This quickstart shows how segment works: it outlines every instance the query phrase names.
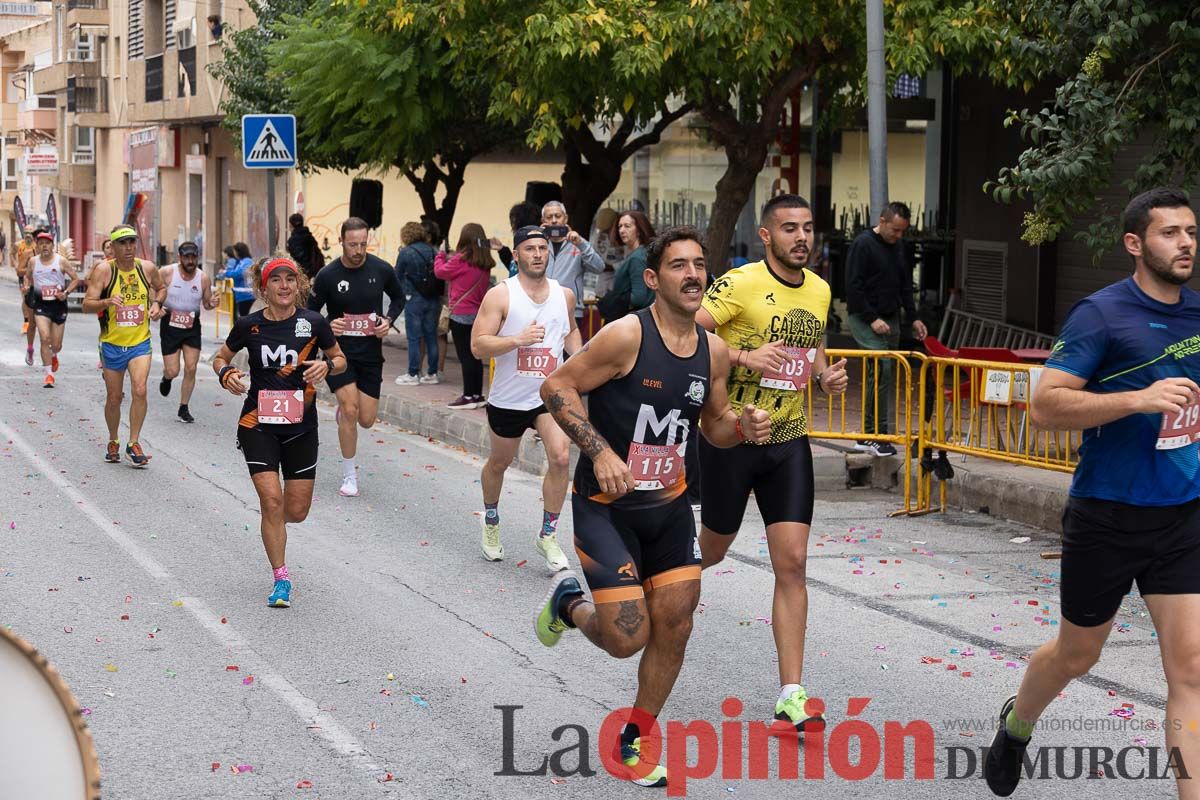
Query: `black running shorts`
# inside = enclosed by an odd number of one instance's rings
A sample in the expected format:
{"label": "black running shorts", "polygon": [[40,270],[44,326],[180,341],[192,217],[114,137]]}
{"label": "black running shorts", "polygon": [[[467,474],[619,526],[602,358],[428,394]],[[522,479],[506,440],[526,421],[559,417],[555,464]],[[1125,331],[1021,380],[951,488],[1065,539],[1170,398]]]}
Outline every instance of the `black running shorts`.
{"label": "black running shorts", "polygon": [[1061,601],[1063,618],[1078,626],[1091,627],[1109,624],[1135,582],[1141,595],[1170,594],[1200,594],[1200,498],[1181,505],[1161,507],[1145,507],[1095,499],[1070,497],[1063,516],[1063,545],[1061,569]]}
{"label": "black running shorts", "polygon": [[488,404],[486,408],[488,423],[491,431],[501,438],[520,438],[526,430],[536,430],[536,422],[539,416],[549,413],[544,405],[525,411],[505,409]]}
{"label": "black running shorts", "polygon": [[354,360],[347,358],[347,368],[343,373],[336,375],[330,375],[326,378],[329,389],[335,393],[342,387],[354,384],[361,393],[376,399],[380,397],[382,381],[382,362],[377,362]]}
{"label": "black running shorts", "polygon": [[676,582],[699,580],[701,556],[696,535],[694,517],[686,497],[681,495],[668,503],[650,508],[628,509],[615,508],[572,492],[572,504],[576,551],[595,604],[642,598],[648,592]]}
{"label": "black running shorts", "polygon": [[247,464],[250,474],[281,471],[284,480],[315,479],[318,456],[318,431],[314,429],[300,433],[291,432],[278,434],[259,428],[239,427],[237,435],[238,447],[242,452]]}
{"label": "black running shorts", "polygon": [[716,448],[701,435],[699,445],[701,476],[701,515],[703,525],[715,534],[734,535],[740,528],[751,490],[766,525],[782,522],[811,524],[814,504],[814,481],[812,455],[808,436],[780,443],[763,445],[743,444],[727,449]]}
{"label": "black running shorts", "polygon": [[198,315],[192,327],[185,329],[169,325],[169,315],[161,319],[160,335],[161,349],[162,355],[171,355],[177,352],[184,346],[198,350],[202,348],[201,327]]}
{"label": "black running shorts", "polygon": [[62,325],[66,323],[68,315],[68,307],[66,302],[61,300],[55,300],[47,301],[39,299],[37,299],[33,307],[34,315],[49,318],[53,324]]}

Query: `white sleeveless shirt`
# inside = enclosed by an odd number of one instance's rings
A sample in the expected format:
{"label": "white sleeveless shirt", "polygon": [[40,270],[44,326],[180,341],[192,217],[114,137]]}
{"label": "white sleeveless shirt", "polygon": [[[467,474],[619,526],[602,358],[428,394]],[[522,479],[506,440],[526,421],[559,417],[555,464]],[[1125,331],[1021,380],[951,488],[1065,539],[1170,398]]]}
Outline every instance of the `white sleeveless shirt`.
{"label": "white sleeveless shirt", "polygon": [[202,294],[202,271],[198,268],[191,280],[185,280],[182,276],[180,268],[177,263],[174,267],[172,281],[168,287],[165,307],[171,311],[186,312],[199,312],[201,308]]}
{"label": "white sleeveless shirt", "polygon": [[66,284],[66,278],[61,266],[61,256],[56,253],[52,261],[48,264],[43,263],[40,256],[36,255],[32,258],[33,276],[33,284],[35,289],[39,294],[44,286],[54,286],[60,288],[64,288]]}
{"label": "white sleeveless shirt", "polygon": [[535,321],[545,328],[543,342],[526,347],[519,347],[495,358],[496,366],[488,404],[503,409],[518,411],[530,411],[542,404],[539,392],[544,379],[563,361],[563,348],[573,317],[573,309],[568,309],[563,289],[557,281],[548,278],[549,291],[546,301],[536,305],[522,288],[517,275],[506,280],[509,298],[506,318],[498,333],[499,336],[514,336],[519,334]]}

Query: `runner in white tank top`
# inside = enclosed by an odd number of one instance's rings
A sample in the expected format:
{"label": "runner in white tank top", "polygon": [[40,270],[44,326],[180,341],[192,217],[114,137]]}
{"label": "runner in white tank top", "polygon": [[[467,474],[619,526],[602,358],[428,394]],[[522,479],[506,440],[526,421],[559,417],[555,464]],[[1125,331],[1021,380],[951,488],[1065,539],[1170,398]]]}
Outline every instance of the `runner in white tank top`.
{"label": "runner in white tank top", "polygon": [[32,301],[33,317],[40,344],[41,358],[45,373],[44,388],[53,388],[55,384],[55,373],[59,368],[58,354],[61,350],[68,310],[66,297],[78,284],[78,276],[74,264],[54,251],[53,235],[45,231],[39,231],[36,236],[37,253],[30,259],[23,281],[26,294]]}
{"label": "runner in white tank top", "polygon": [[190,397],[194,388],[202,342],[201,333],[201,315],[203,310],[217,307],[218,299],[212,292],[211,279],[199,266],[199,248],[193,242],[183,242],[178,249],[179,263],[162,268],[161,277],[166,287],[164,314],[160,323],[160,338],[163,361],[163,372],[159,387],[161,396],[169,396],[173,379],[180,373],[180,355],[182,351],[184,376],[182,384],[178,417],[185,422],[194,422],[189,407]]}
{"label": "runner in white tank top", "polygon": [[504,557],[500,539],[498,505],[505,471],[517,454],[524,431],[534,429],[542,439],[549,466],[543,483],[544,521],[535,545],[551,572],[567,569],[569,564],[556,540],[556,527],[568,487],[569,440],[542,405],[539,394],[543,381],[567,356],[581,349],[581,337],[574,318],[575,294],[546,277],[550,242],[541,227],[527,226],[514,233],[514,252],[518,273],[490,290],[484,299],[473,327],[471,347],[476,358],[495,360],[495,372],[487,406],[492,448],[481,475],[484,504],[482,548],[486,560],[497,561]]}

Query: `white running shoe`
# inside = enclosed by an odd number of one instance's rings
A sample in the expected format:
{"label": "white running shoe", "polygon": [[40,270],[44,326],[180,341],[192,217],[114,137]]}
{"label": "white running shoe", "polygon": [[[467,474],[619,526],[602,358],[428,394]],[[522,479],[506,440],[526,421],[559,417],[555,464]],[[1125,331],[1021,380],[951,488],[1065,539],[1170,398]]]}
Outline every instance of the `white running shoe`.
{"label": "white running shoe", "polygon": [[346,497],[355,497],[359,495],[356,475],[345,476],[342,484],[339,490],[339,495]]}
{"label": "white running shoe", "polygon": [[500,525],[489,525],[484,517],[483,524],[483,530],[481,542],[481,549],[486,560],[493,561],[503,560],[504,554],[500,538]]}
{"label": "white running shoe", "polygon": [[419,383],[425,385],[432,385],[440,383],[440,375],[436,373],[430,373],[419,378]]}
{"label": "white running shoe", "polygon": [[552,572],[558,572],[569,568],[569,563],[557,541],[556,535],[544,536],[539,535],[536,546],[545,560],[547,569]]}
{"label": "white running shoe", "polygon": [[395,385],[408,386],[418,385],[418,383],[422,382],[417,375],[413,375],[405,373],[397,377],[394,381]]}

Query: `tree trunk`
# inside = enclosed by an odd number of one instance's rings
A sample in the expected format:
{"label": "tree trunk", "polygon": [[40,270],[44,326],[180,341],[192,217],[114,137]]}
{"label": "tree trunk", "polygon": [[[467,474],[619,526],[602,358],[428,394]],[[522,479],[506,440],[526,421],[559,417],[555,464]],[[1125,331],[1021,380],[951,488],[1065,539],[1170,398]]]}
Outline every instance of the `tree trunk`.
{"label": "tree trunk", "polygon": [[[466,168],[470,160],[469,156],[457,160],[449,161],[444,172],[432,159],[425,163],[422,174],[418,176],[413,169],[405,169],[404,174],[417,193],[422,204],[423,216],[437,223],[444,239],[450,240],[450,229],[464,181]],[[437,191],[440,185],[445,187],[445,193],[440,205],[437,200]]]}
{"label": "tree trunk", "polygon": [[610,155],[613,151],[603,148],[599,152],[605,154],[585,164],[579,148],[569,136],[565,147],[567,155],[562,178],[563,199],[571,225],[585,238],[589,238],[596,213],[619,184],[622,164],[624,160],[619,154],[614,157]]}
{"label": "tree trunk", "polygon": [[767,140],[759,133],[749,133],[742,141],[726,146],[727,167],[716,186],[716,196],[705,237],[709,264],[715,276],[725,272],[729,262],[728,255],[739,216],[752,195],[757,178],[763,167],[768,153]]}

